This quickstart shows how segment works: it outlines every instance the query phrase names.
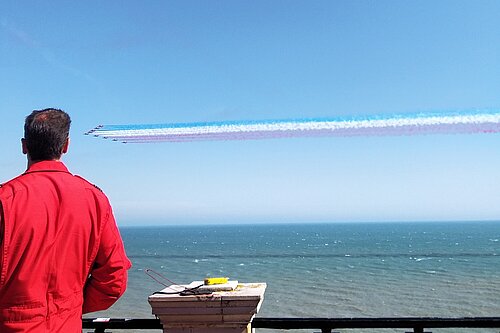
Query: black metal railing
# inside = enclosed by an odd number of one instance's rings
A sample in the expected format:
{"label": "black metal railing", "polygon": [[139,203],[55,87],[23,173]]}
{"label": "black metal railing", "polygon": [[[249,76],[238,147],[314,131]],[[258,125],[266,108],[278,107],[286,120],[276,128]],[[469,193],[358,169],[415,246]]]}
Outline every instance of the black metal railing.
{"label": "black metal railing", "polygon": [[133,319],[111,318],[105,320],[101,318],[96,319],[90,318],[82,318],[82,329],[93,329],[93,333],[104,333],[108,329],[138,330],[145,329],[155,329],[162,330],[163,327],[159,319]]}
{"label": "black metal railing", "polygon": [[[426,330],[437,328],[491,328],[500,329],[500,317],[477,317],[455,318],[413,317],[406,318],[401,318],[255,318],[252,322],[252,327],[262,329],[276,329],[287,330],[302,329],[321,330],[322,333],[333,333],[333,329],[367,329],[371,328],[384,329],[400,329],[411,330],[415,333],[430,332]],[[105,321],[88,318],[83,318],[83,329],[93,329],[93,333],[104,333],[108,329],[132,329],[136,330],[145,329],[155,329],[162,330],[162,325],[158,319],[110,319]]]}

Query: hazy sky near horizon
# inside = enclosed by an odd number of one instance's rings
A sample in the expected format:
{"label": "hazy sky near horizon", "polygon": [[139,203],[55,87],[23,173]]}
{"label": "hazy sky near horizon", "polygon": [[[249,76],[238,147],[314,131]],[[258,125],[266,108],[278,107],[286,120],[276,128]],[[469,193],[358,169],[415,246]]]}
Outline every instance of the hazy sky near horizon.
{"label": "hazy sky near horizon", "polygon": [[0,181],[7,181],[26,169],[20,146],[24,117],[34,109],[58,106],[72,115],[71,150],[63,159],[70,169],[100,186],[111,199],[119,225],[141,224],[391,221],[475,220],[500,220],[499,134],[319,138],[143,144],[122,144],[82,135],[98,124],[131,124],[328,117],[500,108],[500,1],[110,1],[7,1],[0,2]]}

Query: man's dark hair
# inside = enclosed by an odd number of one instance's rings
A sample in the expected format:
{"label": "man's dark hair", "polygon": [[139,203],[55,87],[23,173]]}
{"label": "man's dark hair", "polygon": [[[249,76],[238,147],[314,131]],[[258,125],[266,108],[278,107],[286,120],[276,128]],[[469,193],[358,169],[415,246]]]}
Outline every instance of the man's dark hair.
{"label": "man's dark hair", "polygon": [[50,160],[58,159],[61,157],[64,145],[69,136],[69,132],[71,120],[68,114],[61,110],[52,108],[33,111],[30,115],[26,117],[24,129],[24,137],[29,156],[33,161]]}

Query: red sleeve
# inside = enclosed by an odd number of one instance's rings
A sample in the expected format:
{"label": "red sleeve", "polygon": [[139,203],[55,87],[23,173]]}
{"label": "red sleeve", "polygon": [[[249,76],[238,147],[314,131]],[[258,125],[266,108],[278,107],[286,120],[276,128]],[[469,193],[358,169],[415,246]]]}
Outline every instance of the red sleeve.
{"label": "red sleeve", "polygon": [[[0,245],[2,244],[3,240],[4,227],[3,226],[3,208],[1,200],[0,202]],[[1,264],[1,260],[0,262]]]}
{"label": "red sleeve", "polygon": [[122,240],[112,213],[103,230],[99,247],[94,264],[90,272],[90,276],[86,284],[84,291],[84,296],[83,313],[105,310],[117,301],[125,291],[127,283],[127,270],[132,266],[129,260],[126,256]]}

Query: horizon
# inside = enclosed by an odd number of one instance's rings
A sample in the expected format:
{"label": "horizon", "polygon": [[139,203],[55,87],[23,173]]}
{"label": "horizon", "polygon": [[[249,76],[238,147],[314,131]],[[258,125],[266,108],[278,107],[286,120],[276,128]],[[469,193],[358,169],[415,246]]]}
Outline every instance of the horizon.
{"label": "horizon", "polygon": [[201,226],[206,227],[243,226],[280,226],[303,225],[307,225],[311,226],[318,225],[357,225],[368,224],[372,225],[381,224],[455,224],[491,224],[500,223],[500,220],[460,220],[462,221],[447,220],[435,221],[430,220],[426,221],[346,221],[324,222],[305,221],[297,222],[257,222],[225,222],[220,223],[214,222],[177,223],[142,224],[133,224],[123,223],[118,227],[123,228],[145,228],[168,227],[194,227]]}

